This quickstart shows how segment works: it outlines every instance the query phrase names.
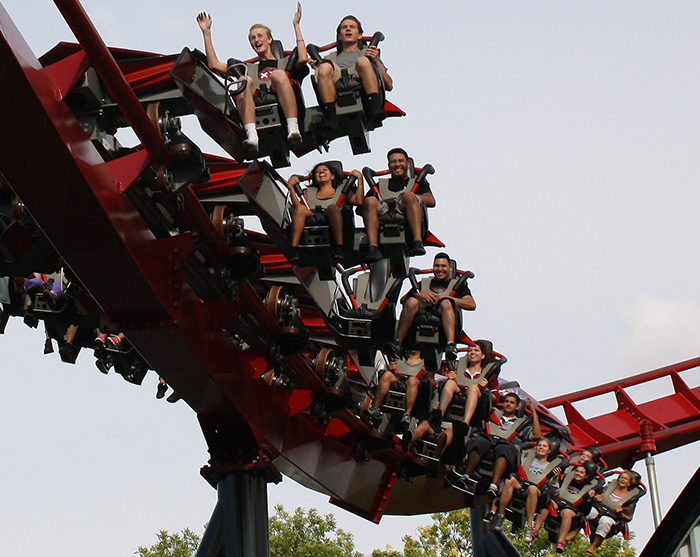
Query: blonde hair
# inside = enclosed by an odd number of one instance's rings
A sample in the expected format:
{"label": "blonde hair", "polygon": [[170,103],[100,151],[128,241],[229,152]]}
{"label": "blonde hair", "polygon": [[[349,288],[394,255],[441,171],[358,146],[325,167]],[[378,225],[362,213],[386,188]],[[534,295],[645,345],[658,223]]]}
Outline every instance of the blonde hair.
{"label": "blonde hair", "polygon": [[251,36],[250,35],[254,29],[259,28],[263,29],[265,31],[269,38],[272,38],[272,33],[270,28],[262,24],[257,23],[259,24],[255,24],[250,28],[249,33],[249,37]]}

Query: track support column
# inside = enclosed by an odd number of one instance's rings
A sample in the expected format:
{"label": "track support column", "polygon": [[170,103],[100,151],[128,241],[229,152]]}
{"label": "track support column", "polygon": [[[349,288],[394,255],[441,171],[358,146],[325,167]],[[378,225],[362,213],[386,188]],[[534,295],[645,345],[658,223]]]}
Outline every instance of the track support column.
{"label": "track support column", "polygon": [[216,469],[210,468],[203,469],[202,474],[217,490],[217,502],[195,557],[269,557],[269,542],[267,496],[267,485],[272,473],[273,481],[282,479],[276,469],[270,465],[239,468]]}

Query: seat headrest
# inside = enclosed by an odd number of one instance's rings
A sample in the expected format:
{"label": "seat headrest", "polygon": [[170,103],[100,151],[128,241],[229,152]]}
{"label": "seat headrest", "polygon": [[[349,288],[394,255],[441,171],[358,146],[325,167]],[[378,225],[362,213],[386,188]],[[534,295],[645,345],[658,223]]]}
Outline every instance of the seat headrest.
{"label": "seat headrest", "polygon": [[378,302],[384,293],[385,286],[391,275],[391,259],[385,258],[373,264],[370,272],[370,276],[368,288],[369,292],[368,293],[371,302]]}
{"label": "seat headrest", "polygon": [[271,51],[276,60],[281,60],[284,56],[284,49],[282,44],[280,40],[273,40],[271,47]]}

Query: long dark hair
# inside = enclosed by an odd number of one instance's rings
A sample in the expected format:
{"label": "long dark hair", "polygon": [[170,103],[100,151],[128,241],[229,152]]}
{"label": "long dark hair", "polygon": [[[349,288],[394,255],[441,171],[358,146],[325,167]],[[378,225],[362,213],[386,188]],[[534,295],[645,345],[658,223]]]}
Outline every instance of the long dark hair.
{"label": "long dark hair", "polygon": [[336,168],[336,166],[331,163],[327,162],[318,162],[312,169],[310,173],[311,182],[313,186],[320,187],[316,180],[316,173],[317,169],[321,166],[326,166],[329,170],[332,176],[332,184],[335,189],[342,183],[344,177],[343,173]]}

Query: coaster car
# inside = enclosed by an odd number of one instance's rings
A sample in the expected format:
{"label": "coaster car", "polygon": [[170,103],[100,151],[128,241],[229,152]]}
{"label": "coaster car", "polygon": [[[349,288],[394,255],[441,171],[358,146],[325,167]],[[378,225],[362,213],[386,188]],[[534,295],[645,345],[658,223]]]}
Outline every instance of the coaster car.
{"label": "coaster car", "polygon": [[[619,533],[623,534],[623,539],[630,540],[630,534],[628,521],[624,520],[616,510],[620,507],[627,507],[636,503],[639,499],[645,495],[647,490],[645,485],[641,481],[641,475],[634,471],[628,471],[635,476],[636,483],[622,499],[612,499],[610,495],[617,487],[617,478],[608,482],[602,492],[602,501],[595,501],[591,504],[599,513],[597,519],[589,521],[587,518],[583,528],[588,535],[594,532],[597,523],[601,517],[606,516],[615,520],[615,524],[608,533],[605,539],[612,537]],[[612,472],[619,475],[621,472]]]}
{"label": "coaster car", "polygon": [[[551,496],[547,506],[549,513],[543,527],[547,530],[550,542],[556,543],[559,537],[559,532],[561,525],[561,519],[560,514],[563,509],[569,509],[574,511],[576,515],[572,522],[571,530],[578,528],[584,520],[582,506],[586,499],[589,491],[598,491],[604,483],[604,477],[599,473],[597,464],[591,461],[580,463],[572,462],[563,475],[560,487]],[[574,479],[574,469],[580,465],[586,469],[585,484],[576,491],[569,489],[570,485]]]}
{"label": "coaster car", "polygon": [[531,465],[536,456],[536,452],[534,446],[523,451],[520,456],[520,461],[517,468],[516,476],[523,489],[514,490],[512,498],[506,509],[506,516],[517,529],[525,526],[527,493],[529,486],[535,486],[540,488],[540,492],[544,495],[546,483],[552,478],[555,469],[564,470],[570,461],[567,454],[560,451],[560,442],[550,439],[551,451],[547,458],[547,466],[535,475],[531,470]]}
{"label": "coaster car", "polygon": [[[338,132],[331,132],[323,129],[323,116],[320,106],[307,109],[304,125],[304,129],[309,131],[315,138],[315,143],[319,145],[326,145],[331,141],[339,137],[348,136],[353,154],[361,154],[370,152],[369,139],[369,132],[383,124],[372,122],[368,117],[364,108],[364,94],[361,82],[353,76],[351,72],[345,71],[335,84],[337,93],[336,108],[340,126]],[[339,53],[337,41],[320,47],[313,44],[307,44],[307,50],[310,58],[320,63],[324,60],[323,53],[332,51],[325,59],[333,59]],[[381,73],[375,66],[379,87],[379,92],[384,110],[388,116],[405,116],[404,112],[385,99],[385,90]],[[372,37],[363,37],[363,42],[368,46],[376,46],[385,38],[381,32],[375,32]],[[316,82],[312,80],[318,103],[322,103]]]}
{"label": "coaster car", "polygon": [[[427,164],[421,168],[414,168],[413,159],[409,159],[408,183],[405,189],[400,191],[392,191],[389,187],[389,178],[382,177],[390,174],[390,170],[376,171],[368,167],[364,167],[362,172],[369,189],[374,192],[379,201],[378,214],[379,229],[378,233],[379,247],[383,253],[390,258],[396,274],[406,274],[407,270],[406,265],[413,236],[405,215],[399,208],[398,199],[405,191],[416,193],[429,175],[434,174],[435,170],[432,165]],[[428,229],[428,208],[422,205],[422,224],[421,237],[424,244],[436,247],[444,247],[443,243],[434,236]]]}
{"label": "coaster car", "polygon": [[[395,312],[396,304],[403,279],[392,276],[389,259],[383,259],[369,267],[361,265],[345,270],[341,276],[341,283],[347,297],[338,297],[333,307],[332,319],[343,339],[345,348],[356,349],[362,365],[372,365],[377,347],[392,339],[394,335],[396,316]],[[354,276],[352,286],[349,280]]]}
{"label": "coaster car", "polygon": [[[446,339],[440,316],[432,312],[417,314],[407,334],[404,344],[406,348],[417,348],[421,350],[428,370],[437,371],[440,363],[440,356],[446,343]],[[432,269],[421,270],[412,266],[407,274],[412,286],[417,291],[428,291],[430,287]],[[457,270],[456,261],[450,260],[453,271],[445,291],[451,295],[455,294],[468,279],[474,278],[474,272]],[[455,338],[460,339],[462,335],[462,321],[461,310],[455,308]]]}

